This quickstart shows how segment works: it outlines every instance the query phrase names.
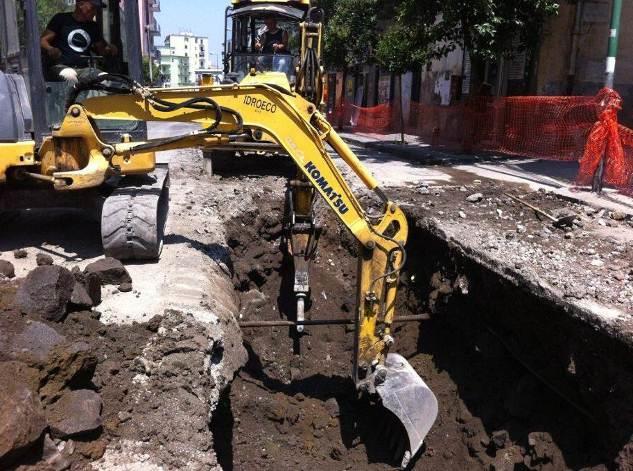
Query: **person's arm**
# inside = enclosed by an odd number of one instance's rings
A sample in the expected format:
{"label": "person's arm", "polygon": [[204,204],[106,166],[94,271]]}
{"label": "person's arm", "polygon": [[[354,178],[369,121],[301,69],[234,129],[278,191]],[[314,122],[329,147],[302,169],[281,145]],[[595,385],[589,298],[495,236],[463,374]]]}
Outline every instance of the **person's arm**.
{"label": "person's arm", "polygon": [[288,46],[289,37],[287,32],[285,30],[282,35],[282,43],[278,43],[274,45],[275,52],[280,53],[278,52],[283,52],[287,50]]}
{"label": "person's arm", "polygon": [[61,18],[59,15],[55,15],[51,20],[44,31],[41,36],[40,43],[41,48],[51,59],[55,60],[60,58],[62,54],[61,50],[53,46],[57,33],[59,31]]}
{"label": "person's arm", "polygon": [[263,48],[263,41],[266,35],[266,30],[260,30],[260,32],[257,36],[255,40],[255,44],[254,46],[257,51],[261,51]]}
{"label": "person's arm", "polygon": [[102,39],[97,42],[93,46],[98,55],[103,56],[118,56],[118,49],[115,45],[109,44],[104,40]]}

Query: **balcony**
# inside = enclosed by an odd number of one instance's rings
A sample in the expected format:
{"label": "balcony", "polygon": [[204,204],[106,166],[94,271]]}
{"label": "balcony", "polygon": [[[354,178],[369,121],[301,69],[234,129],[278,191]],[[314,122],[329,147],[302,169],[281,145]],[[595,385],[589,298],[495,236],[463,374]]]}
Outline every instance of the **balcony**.
{"label": "balcony", "polygon": [[157,19],[153,19],[152,23],[151,23],[145,27],[148,33],[152,36],[160,36],[161,34],[161,29],[160,24],[155,20]]}

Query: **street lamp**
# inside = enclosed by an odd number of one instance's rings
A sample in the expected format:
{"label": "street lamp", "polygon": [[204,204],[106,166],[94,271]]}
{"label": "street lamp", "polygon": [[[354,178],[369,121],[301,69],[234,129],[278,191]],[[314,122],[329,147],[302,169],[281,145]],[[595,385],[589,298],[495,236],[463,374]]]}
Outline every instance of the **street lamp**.
{"label": "street lamp", "polygon": [[210,52],[209,55],[211,56],[215,56],[215,65],[216,69],[219,69],[220,67],[220,62],[219,57],[220,59],[220,54],[218,53]]}

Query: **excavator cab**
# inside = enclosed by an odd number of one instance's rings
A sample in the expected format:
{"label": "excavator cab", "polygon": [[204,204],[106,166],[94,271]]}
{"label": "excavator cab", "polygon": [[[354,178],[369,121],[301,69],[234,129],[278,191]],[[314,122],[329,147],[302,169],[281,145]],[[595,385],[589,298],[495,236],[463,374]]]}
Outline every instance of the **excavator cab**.
{"label": "excavator cab", "polygon": [[[168,205],[169,175],[167,165],[157,164],[154,153],[146,152],[136,164],[123,163],[112,168],[89,152],[88,148],[58,147],[50,145],[62,130],[69,102],[77,103],[98,94],[91,90],[79,95],[71,93],[74,89],[63,82],[50,81],[40,48],[40,36],[51,17],[42,14],[58,13],[39,8],[37,0],[2,0],[0,4],[0,104],[5,115],[0,124],[0,211],[60,208],[85,209],[101,220],[101,238],[105,254],[121,259],[156,260],[161,254]],[[100,64],[91,61],[91,68],[97,66],[106,72],[131,76],[138,81],[142,80],[141,34],[139,26],[139,6],[137,0],[103,0],[107,7],[97,13],[95,20],[107,41],[118,46],[120,54]],[[125,120],[96,117],[93,121],[96,140],[107,143],[145,141],[148,136],[147,122],[143,120]],[[60,2],[60,12],[69,8],[72,2]],[[156,1],[152,8],[159,8],[160,3]],[[154,29],[147,29],[148,34],[154,34]]]}
{"label": "excavator cab", "polygon": [[232,0],[232,4],[225,11],[224,69],[226,82],[247,84],[254,83],[265,83],[297,92],[318,106],[322,105],[323,91],[323,70],[321,62],[322,24],[323,11],[312,6],[310,0],[288,1],[268,1]]}

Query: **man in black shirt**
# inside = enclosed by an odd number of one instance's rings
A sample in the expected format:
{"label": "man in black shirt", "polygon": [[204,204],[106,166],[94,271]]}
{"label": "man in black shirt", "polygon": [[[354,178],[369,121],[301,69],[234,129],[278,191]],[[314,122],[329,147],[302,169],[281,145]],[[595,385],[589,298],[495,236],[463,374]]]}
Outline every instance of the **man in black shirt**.
{"label": "man in black shirt", "polygon": [[117,55],[118,51],[116,47],[107,43],[103,38],[97,24],[94,20],[98,9],[104,6],[100,0],[77,0],[74,12],[70,13],[58,13],[51,20],[41,37],[41,47],[49,60],[46,69],[48,80],[65,80],[74,84],[78,82],[78,69],[90,67],[90,61],[87,57],[93,49],[99,55]]}
{"label": "man in black shirt", "polygon": [[277,26],[277,22],[275,17],[270,15],[265,17],[265,27],[256,40],[255,48],[265,54],[281,54],[287,52],[288,44],[288,33]]}
{"label": "man in black shirt", "polygon": [[[255,44],[255,49],[265,54],[277,55],[289,55],[289,50],[288,44],[289,42],[289,36],[287,32],[278,27],[276,18],[272,15],[268,15],[264,18],[265,26],[261,32],[257,36]],[[283,57],[274,57],[273,61],[265,60],[265,64],[272,62],[274,68],[279,71],[285,71],[288,61]]]}

